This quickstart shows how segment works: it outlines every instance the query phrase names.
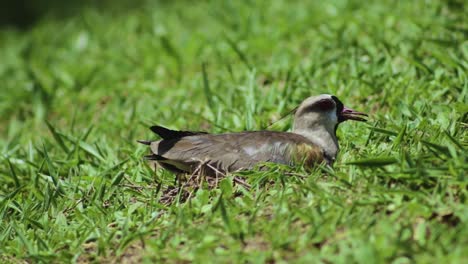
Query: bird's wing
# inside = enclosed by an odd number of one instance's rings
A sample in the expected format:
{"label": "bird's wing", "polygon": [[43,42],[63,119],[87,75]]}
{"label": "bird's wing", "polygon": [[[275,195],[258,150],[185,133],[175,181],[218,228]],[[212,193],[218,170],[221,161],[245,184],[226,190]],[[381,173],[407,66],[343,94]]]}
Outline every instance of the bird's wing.
{"label": "bird's wing", "polygon": [[185,171],[192,171],[197,164],[206,163],[222,171],[234,171],[242,169],[252,169],[256,164],[264,162],[271,162],[290,165],[302,162],[310,164],[323,160],[323,155],[321,149],[302,136],[292,133],[264,131],[250,132],[213,135],[207,134],[201,134],[169,140],[163,140],[151,143],[151,151],[159,157],[159,163],[166,163]]}

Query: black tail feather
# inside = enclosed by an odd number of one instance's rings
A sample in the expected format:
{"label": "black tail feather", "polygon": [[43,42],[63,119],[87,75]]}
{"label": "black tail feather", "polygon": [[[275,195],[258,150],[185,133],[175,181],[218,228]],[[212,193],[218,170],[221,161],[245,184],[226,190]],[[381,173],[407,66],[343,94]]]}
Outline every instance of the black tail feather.
{"label": "black tail feather", "polygon": [[151,131],[159,135],[161,138],[166,139],[176,139],[181,138],[186,136],[190,136],[202,134],[207,134],[206,132],[202,132],[184,131],[177,131],[168,129],[161,126],[156,125],[151,127],[150,126]]}
{"label": "black tail feather", "polygon": [[166,159],[161,156],[154,154],[150,154],[152,155],[147,155],[143,157],[147,160],[162,160]]}
{"label": "black tail feather", "polygon": [[137,142],[145,145],[151,145],[151,142],[153,141],[141,140],[137,140]]}
{"label": "black tail feather", "polygon": [[150,130],[161,137],[161,138],[166,139],[174,138],[177,133],[177,131],[172,130],[165,128],[164,127],[155,125],[150,127]]}

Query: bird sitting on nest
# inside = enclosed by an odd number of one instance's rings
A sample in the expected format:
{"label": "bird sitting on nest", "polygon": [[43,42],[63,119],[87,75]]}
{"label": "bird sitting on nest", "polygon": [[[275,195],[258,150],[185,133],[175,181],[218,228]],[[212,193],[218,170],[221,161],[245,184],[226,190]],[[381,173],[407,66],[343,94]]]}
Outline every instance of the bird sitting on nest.
{"label": "bird sitting on nest", "polygon": [[205,132],[181,131],[175,131],[159,126],[151,126],[151,130],[163,139],[158,141],[148,141],[138,140],[141,144],[149,145],[152,153],[145,157],[149,160],[154,160],[164,168],[176,173],[194,173],[201,172],[207,175],[253,169],[252,168],[261,163],[270,162],[293,166],[300,163],[310,169],[316,164],[324,162],[329,165],[334,164],[339,148],[336,133],[338,125],[347,120],[366,121],[367,114],[344,107],[343,103],[336,97],[326,94],[306,98],[295,111],[293,132],[257,131],[250,131],[234,133],[216,134],[209,134]]}

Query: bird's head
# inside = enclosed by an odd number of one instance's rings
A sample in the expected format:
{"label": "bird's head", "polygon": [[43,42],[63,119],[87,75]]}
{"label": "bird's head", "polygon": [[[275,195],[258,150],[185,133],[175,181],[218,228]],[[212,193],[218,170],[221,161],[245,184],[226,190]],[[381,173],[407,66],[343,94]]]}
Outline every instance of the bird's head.
{"label": "bird's head", "polygon": [[295,114],[293,131],[302,130],[313,130],[317,128],[323,127],[330,132],[334,132],[339,124],[347,120],[366,121],[367,114],[345,107],[341,101],[336,96],[325,94],[306,98],[297,109]]}

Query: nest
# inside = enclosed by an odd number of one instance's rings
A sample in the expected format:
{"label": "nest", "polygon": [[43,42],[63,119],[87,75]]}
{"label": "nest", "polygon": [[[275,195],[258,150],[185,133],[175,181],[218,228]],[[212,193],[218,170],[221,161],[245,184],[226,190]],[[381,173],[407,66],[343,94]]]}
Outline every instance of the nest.
{"label": "nest", "polygon": [[[202,187],[210,189],[218,188],[220,181],[228,176],[225,172],[221,171],[208,163],[204,162],[199,164],[195,170],[190,174],[177,174],[176,179],[176,186],[169,186],[164,189],[160,199],[160,203],[167,205],[171,204],[175,201],[184,202],[190,199],[195,192]],[[250,189],[251,187],[241,176],[233,176],[233,184],[242,186],[246,189]]]}

